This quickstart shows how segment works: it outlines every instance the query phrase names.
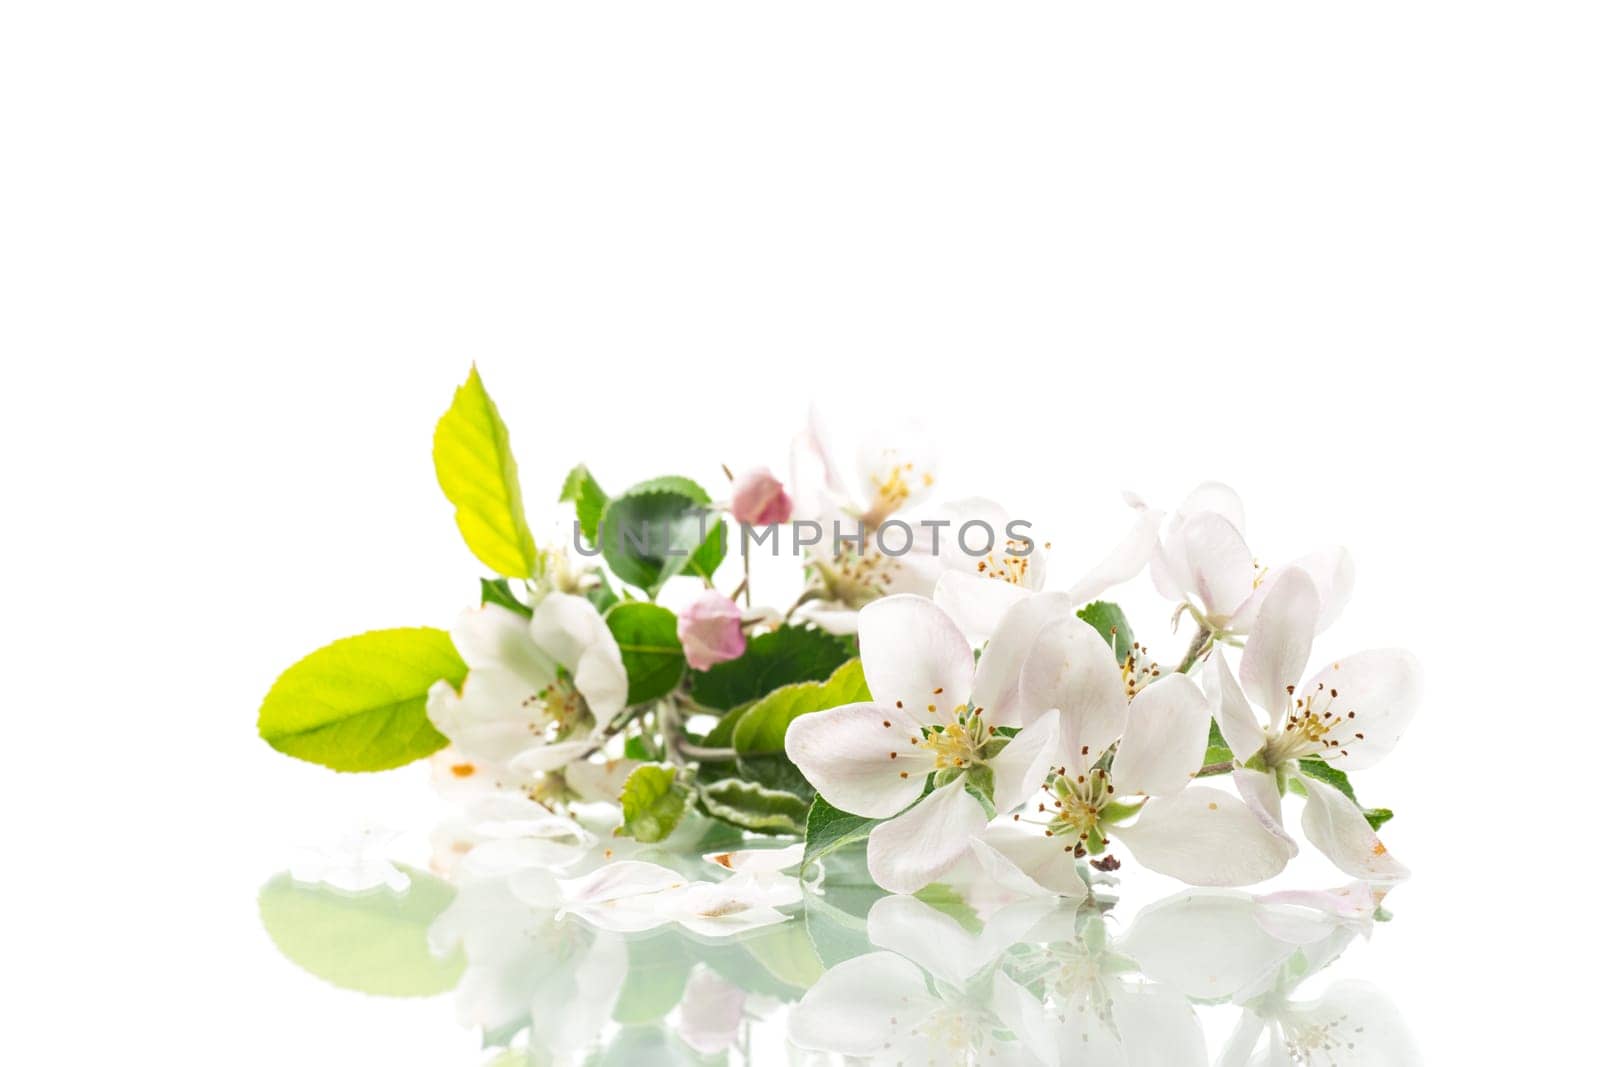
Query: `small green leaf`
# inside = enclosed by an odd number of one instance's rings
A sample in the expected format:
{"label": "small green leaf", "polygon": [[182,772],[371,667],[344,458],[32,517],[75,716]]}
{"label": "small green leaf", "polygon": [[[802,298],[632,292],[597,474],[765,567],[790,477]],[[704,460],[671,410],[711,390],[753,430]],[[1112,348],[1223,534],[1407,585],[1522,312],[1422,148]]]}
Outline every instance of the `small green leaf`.
{"label": "small green leaf", "polygon": [[865,839],[873,828],[881,821],[851,814],[835,808],[819,795],[813,801],[807,817],[804,857],[802,863],[802,871],[810,868],[813,863],[821,860],[832,852]]}
{"label": "small green leaf", "polygon": [[517,613],[525,617],[531,617],[533,610],[516,598],[507,579],[480,579],[482,605],[495,604]]}
{"label": "small green leaf", "polygon": [[288,874],[279,875],[263,886],[258,899],[261,921],[280,952],[299,967],[336,986],[375,995],[397,997],[431,996],[454,989],[467,962],[459,949],[444,958],[435,957],[428,944],[427,929],[454,899],[454,889],[447,883],[422,872],[406,869],[412,884],[401,894],[381,888],[358,894],[346,893],[325,886],[295,882]]}
{"label": "small green leaf", "polygon": [[739,717],[732,732],[732,747],[742,755],[775,753],[784,751],[784,741],[789,725],[801,715],[870,700],[871,696],[865,682],[860,659],[852,659],[839,667],[826,683],[804,682],[781,687],[760,700]]}
{"label": "small green leaf", "polygon": [[1373,830],[1377,830],[1395,815],[1389,808],[1367,808],[1361,805],[1345,772],[1333,767],[1316,757],[1301,757],[1298,761],[1301,772],[1332,786],[1358,806]]}
{"label": "small green leaf", "polygon": [[704,573],[708,565],[713,571],[725,552],[719,518],[714,527],[708,508],[694,498],[678,492],[635,488],[607,503],[600,526],[601,553],[617,578],[654,596],[667,581],[683,572]]}
{"label": "small green leaf", "polygon": [[650,602],[618,603],[605,614],[605,622],[618,643],[629,681],[628,704],[635,705],[659,699],[676,688],[686,668],[686,662],[677,634],[677,618],[670,610]]}
{"label": "small green leaf", "polygon": [[468,669],[444,631],[426,627],[374,631],[337,641],[308,655],[280,675],[263,701],[258,718],[259,735],[280,752],[341,771],[377,771],[401,766],[446,747],[447,739],[435,730],[426,715],[427,692],[440,679],[459,689]]}
{"label": "small green leaf", "polygon": [[456,510],[456,522],[469,549],[488,567],[505,577],[530,578],[537,573],[540,557],[524,513],[516,465],[510,448],[508,431],[474,366],[464,384],[457,389],[452,404],[436,426],[432,455],[439,484]]}
{"label": "small green leaf", "polygon": [[768,789],[756,783],[724,778],[701,789],[701,800],[708,814],[745,829],[763,833],[800,834],[804,832],[808,813],[808,803],[793,793]]}
{"label": "small green leaf", "polygon": [[1115,602],[1095,601],[1078,610],[1078,616],[1095,628],[1112,647],[1114,654],[1119,661],[1125,659],[1131,650],[1134,642],[1132,629],[1121,608]]}
{"label": "small green leaf", "polygon": [[1225,769],[1211,771],[1198,776],[1205,777],[1231,773],[1234,757],[1214,718],[1211,722],[1207,748],[1202,761],[1203,767],[1224,764],[1230,765]]}
{"label": "small green leaf", "polygon": [[624,823],[613,832],[618,836],[627,836],[643,843],[659,842],[669,836],[683,816],[686,805],[685,790],[676,781],[676,768],[660,764],[643,764],[630,772],[619,797]]}
{"label": "small green leaf", "polygon": [[574,503],[580,530],[584,538],[592,545],[596,542],[599,524],[609,499],[585,465],[580,464],[572,469],[565,481],[559,500]]}
{"label": "small green leaf", "polygon": [[805,681],[823,681],[855,654],[853,641],[810,627],[784,626],[776,630],[751,638],[743,656],[716,665],[704,672],[691,672],[691,692],[696,702],[704,706],[727,711],[760,698],[782,686]]}

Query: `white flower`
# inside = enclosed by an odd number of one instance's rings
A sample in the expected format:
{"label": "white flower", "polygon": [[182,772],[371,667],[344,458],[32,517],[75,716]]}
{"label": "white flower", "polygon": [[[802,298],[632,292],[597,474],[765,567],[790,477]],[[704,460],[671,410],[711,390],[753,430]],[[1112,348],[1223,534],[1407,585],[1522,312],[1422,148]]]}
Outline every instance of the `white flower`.
{"label": "white flower", "polygon": [[[1281,824],[1281,791],[1291,780],[1303,787],[1307,800],[1302,825],[1308,839],[1346,873],[1367,881],[1398,881],[1408,874],[1369,826],[1359,806],[1331,785],[1303,772],[1299,760],[1313,756],[1347,771],[1369,768],[1392,749],[1420,706],[1421,667],[1411,653],[1393,649],[1368,651],[1341,658],[1302,683],[1320,609],[1314,581],[1298,568],[1287,569],[1264,600],[1241,659],[1238,682],[1219,651],[1206,665],[1206,679],[1218,726],[1240,766],[1234,778],[1255,811]],[[1265,711],[1265,725],[1251,707]]]}
{"label": "white flower", "polygon": [[[1259,565],[1245,541],[1244,506],[1235,491],[1220,483],[1208,482],[1196,488],[1169,520],[1154,549],[1150,569],[1156,589],[1169,600],[1189,605],[1211,630],[1242,634],[1250,631],[1264,599],[1284,570]],[[1354,588],[1354,566],[1346,550],[1332,546],[1302,557],[1289,565],[1310,574],[1318,588],[1320,608],[1315,620],[1317,633],[1327,628],[1340,615]]]}
{"label": "white flower", "polygon": [[1042,1005],[994,964],[1039,919],[1039,909],[1026,907],[998,917],[975,936],[954,920],[912,897],[889,897],[876,902],[868,916],[868,938],[881,949],[830,967],[794,1008],[789,1017],[789,1040],[800,1048],[862,1058],[873,1064],[928,1063],[1037,1064],[1038,1060],[1017,1035],[1044,1029]]}
{"label": "white flower", "polygon": [[[943,568],[934,593],[935,602],[955,619],[973,641],[987,640],[1010,605],[1044,589],[1046,555],[1056,550],[1030,531],[1016,530],[1022,537],[1012,537],[1012,517],[991,500],[971,499],[951,505],[949,522],[940,544]],[[1072,604],[1081,604],[1132,578],[1145,568],[1154,547],[1161,516],[1130,495],[1126,500],[1137,516],[1123,540],[1064,592]],[[994,532],[993,550],[977,555],[972,554],[986,543],[987,531]],[[963,543],[961,532],[967,523],[981,523]]]}
{"label": "white flower", "polygon": [[1044,798],[1027,818],[1044,826],[1048,836],[1018,832],[1002,822],[985,832],[974,848],[994,873],[1017,885],[1037,884],[1040,891],[1079,896],[1073,860],[1100,851],[1113,835],[1145,866],[1196,885],[1245,885],[1276,875],[1296,851],[1291,840],[1252,813],[1239,799],[1215,789],[1188,785],[1203,761],[1209,727],[1209,709],[1203,693],[1184,675],[1172,675],[1143,686],[1129,701],[1125,671],[1094,627],[1069,614],[1042,627],[1023,667],[1020,685],[1023,705],[1051,710],[1059,719],[1062,761],[1044,788]]}
{"label": "white flower", "polygon": [[1333,983],[1322,995],[1308,999],[1291,998],[1287,993],[1270,993],[1249,1005],[1219,1056],[1216,1067],[1289,1067],[1325,1063],[1348,1067],[1411,1067],[1423,1061],[1401,1013],[1387,995],[1368,983],[1346,980]]}
{"label": "white flower", "polygon": [[345,892],[356,893],[383,887],[395,892],[404,892],[410,884],[410,877],[395,866],[388,856],[400,833],[376,827],[364,827],[347,834],[333,844],[302,849],[289,866],[289,872],[294,881],[310,884],[320,883]]}
{"label": "white flower", "polygon": [[[828,803],[846,812],[886,821],[872,829],[868,846],[869,870],[877,884],[894,892],[915,892],[955,864],[989,818],[982,803],[967,791],[969,784],[991,795],[996,811],[1011,811],[1042,776],[1055,750],[1055,719],[1038,724],[1017,694],[1015,672],[1040,625],[1058,601],[1034,597],[1013,609],[974,671],[972,648],[955,623],[928,599],[898,595],[875,602],[860,613],[862,667],[873,700],[801,716],[790,725],[784,745],[790,757]],[[995,730],[1002,726],[1025,727],[1009,742]],[[936,775],[934,790],[918,803],[929,775]]]}
{"label": "white flower", "polygon": [[498,785],[518,785],[541,772],[555,770],[597,748],[605,730],[626,705],[627,679],[618,646],[593,604],[581,597],[552,592],[541,601],[530,620],[492,603],[463,613],[450,635],[470,671],[459,693],[447,682],[437,682],[428,693],[428,717],[462,755],[454,773],[474,775],[487,772]]}

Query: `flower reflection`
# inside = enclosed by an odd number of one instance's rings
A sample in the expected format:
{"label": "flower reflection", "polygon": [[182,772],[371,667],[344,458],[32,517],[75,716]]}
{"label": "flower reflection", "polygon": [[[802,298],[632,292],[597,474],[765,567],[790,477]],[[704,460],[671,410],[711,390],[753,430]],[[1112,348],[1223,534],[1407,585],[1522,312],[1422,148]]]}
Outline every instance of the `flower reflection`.
{"label": "flower reflection", "polygon": [[[404,867],[405,889],[382,884],[359,892],[281,875],[262,891],[262,917],[280,950],[301,967],[339,985],[384,995],[453,994],[459,1022],[481,1033],[497,1067],[521,1064],[682,1063],[1040,1064],[1121,1067],[1357,1067],[1421,1062],[1399,1009],[1374,986],[1329,973],[1348,947],[1387,919],[1382,891],[1365,884],[1254,896],[1241,891],[1189,890],[1145,906],[1129,919],[1104,894],[1111,879],[1096,876],[1094,893],[1081,902],[1000,892],[988,880],[936,884],[916,896],[888,896],[861,877],[859,853],[837,852],[801,886],[799,847],[711,849],[692,832],[669,848],[626,848],[592,828],[530,808],[504,806],[473,811],[448,881]],[[379,862],[362,840],[361,862]]]}

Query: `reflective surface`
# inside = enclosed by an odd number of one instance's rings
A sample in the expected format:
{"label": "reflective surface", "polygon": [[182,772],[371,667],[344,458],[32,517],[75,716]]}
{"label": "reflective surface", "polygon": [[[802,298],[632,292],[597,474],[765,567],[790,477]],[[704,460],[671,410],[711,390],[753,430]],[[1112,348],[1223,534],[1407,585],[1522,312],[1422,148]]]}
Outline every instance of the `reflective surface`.
{"label": "reflective surface", "polygon": [[1094,883],[1094,899],[1081,905],[1004,893],[969,868],[914,897],[886,895],[867,881],[860,853],[839,849],[798,879],[799,847],[782,839],[731,840],[703,826],[689,826],[665,847],[648,847],[595,834],[537,808],[514,804],[460,821],[435,836],[434,874],[388,864],[386,835],[362,832],[298,860],[261,889],[261,916],[280,953],[332,985],[387,997],[452,997],[459,1024],[482,1034],[479,1064],[781,1063],[1195,1065],[1371,1065],[1421,1062],[1398,1007],[1379,988],[1343,971],[1342,954],[1362,938],[1395,936],[1380,895],[1364,885],[1267,895],[1195,888],[1137,904],[1113,875],[1084,869]]}

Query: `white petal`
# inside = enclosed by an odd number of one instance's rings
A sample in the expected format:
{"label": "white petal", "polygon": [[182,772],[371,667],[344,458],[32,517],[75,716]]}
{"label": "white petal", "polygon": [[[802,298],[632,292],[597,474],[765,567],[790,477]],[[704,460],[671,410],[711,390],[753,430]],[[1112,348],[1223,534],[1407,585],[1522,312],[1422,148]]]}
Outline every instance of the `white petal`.
{"label": "white petal", "polygon": [[935,603],[953,619],[971,642],[980,643],[989,639],[1008,610],[1033,595],[1031,591],[1008,582],[961,571],[950,570],[943,573],[938,580],[933,597]]}
{"label": "white petal", "polygon": [[1151,510],[1140,501],[1133,505],[1136,517],[1131,527],[1117,546],[1071,586],[1067,594],[1075,603],[1082,603],[1091,600],[1113,587],[1131,580],[1145,568],[1154,551],[1162,517],[1161,513]]}
{"label": "white petal", "polygon": [[871,1056],[900,1041],[942,1004],[927,992],[923,972],[911,962],[891,952],[874,952],[845,961],[827,970],[788,1015],[788,1039],[799,1048],[855,1056]]}
{"label": "white petal", "polygon": [[1334,662],[1308,681],[1302,692],[1317,713],[1327,713],[1337,725],[1327,737],[1337,742],[1322,753],[1326,760],[1350,771],[1369,768],[1392,750],[1416,713],[1421,703],[1422,675],[1420,662],[1409,652],[1396,649],[1363,651]]}
{"label": "white petal", "polygon": [[1010,891],[1027,895],[1053,895],[1081,901],[1087,896],[1087,889],[1078,873],[1073,850],[1063,847],[1059,841],[1022,828],[1008,820],[1000,820],[992,824],[972,842],[973,855],[991,879]]}
{"label": "white petal", "polygon": [[1196,886],[1240,886],[1262,881],[1281,872],[1296,850],[1292,843],[1273,833],[1237,798],[1211,787],[1193,786],[1171,797],[1158,797],[1148,802],[1134,825],[1111,829],[1142,865]]}
{"label": "white petal", "polygon": [[792,721],[785,737],[785,751],[806,778],[830,804],[841,810],[871,818],[889,818],[921,796],[927,774],[933,769],[934,755],[921,745],[920,723],[901,710],[876,703],[861,703],[802,715]]}
{"label": "white petal", "polygon": [[1409,878],[1409,871],[1390,854],[1378,835],[1373,831],[1359,808],[1334,787],[1301,773],[1297,778],[1307,790],[1307,801],[1302,820],[1302,828],[1307,839],[1345,873],[1368,881],[1395,882]]}
{"label": "white petal", "polygon": [[1227,520],[1242,534],[1246,531],[1244,503],[1238,493],[1226,484],[1215,481],[1208,481],[1200,484],[1184,499],[1176,514],[1181,519],[1205,512],[1217,513]]}
{"label": "white petal", "polygon": [[597,609],[587,598],[553,591],[534,610],[530,629],[536,644],[570,672],[575,673],[582,656],[592,646],[605,642],[615,646],[615,640]]}
{"label": "white petal", "polygon": [[1222,1000],[1258,986],[1296,951],[1297,946],[1274,939],[1257,921],[1258,907],[1249,897],[1238,894],[1191,890],[1160,900],[1139,912],[1119,948],[1138,962],[1146,977],[1199,1000]]}
{"label": "white petal", "polygon": [[964,780],[959,779],[935,790],[909,811],[873,828],[868,841],[868,870],[877,885],[893,893],[915,893],[947,871],[967,852],[970,840],[984,829],[987,816],[981,804],[965,791]]}
{"label": "white petal", "polygon": [[1275,775],[1239,767],[1232,772],[1233,781],[1247,807],[1271,830],[1276,833],[1285,834],[1282,810],[1282,800]]}
{"label": "white petal", "polygon": [[1187,519],[1180,530],[1192,583],[1192,591],[1200,600],[1207,614],[1224,621],[1250,597],[1255,579],[1254,559],[1240,532],[1230,521],[1216,513],[1204,512]]}
{"label": "white petal", "polygon": [[1041,918],[1055,910],[1055,901],[1026,901],[1004,907],[974,934],[968,931],[955,918],[914,897],[899,895],[880,898],[873,904],[867,918],[867,935],[874,946],[897,952],[936,977],[958,987],[989,966],[1039,924]]}
{"label": "white petal", "polygon": [[535,690],[555,680],[555,663],[535,644],[527,618],[499,605],[486,604],[463,612],[450,632],[452,642],[469,668],[492,667],[504,668],[525,678]]}
{"label": "white petal", "polygon": [[995,726],[1026,726],[1046,708],[1023,706],[1019,691],[1022,668],[1043,627],[1052,621],[1075,616],[1074,602],[1063,593],[1039,593],[1018,602],[1001,617],[979,659],[973,684],[971,705],[984,709],[984,720]]}
{"label": "white petal", "polygon": [[1248,633],[1254,625],[1262,603],[1279,577],[1289,569],[1300,569],[1310,576],[1317,590],[1319,606],[1315,632],[1322,633],[1341,615],[1353,592],[1355,576],[1353,560],[1347,550],[1341,547],[1330,547],[1301,557],[1284,568],[1268,568],[1252,596],[1233,616],[1228,627],[1237,633]]}
{"label": "white petal", "polygon": [[1173,674],[1147,686],[1136,695],[1129,705],[1127,726],[1112,765],[1112,782],[1121,795],[1143,793],[1156,796],[1174,793],[1184,788],[1203,762],[1209,734],[1210,712],[1205,696],[1190,678]]}
{"label": "white petal", "polygon": [[431,723],[471,760],[505,764],[528,746],[532,737],[531,730],[545,725],[542,705],[528,703],[528,698],[538,693],[524,676],[501,667],[487,667],[470,671],[459,694],[445,681],[435,682],[428,692],[427,714]]}
{"label": "white petal", "polygon": [[1052,712],[1035,720],[1033,724],[1021,730],[989,764],[994,776],[994,802],[997,813],[1009,813],[1040,788],[1050,767],[1059,761],[1061,753],[1060,713]]}
{"label": "white petal", "polygon": [[1024,663],[1019,695],[1024,705],[1042,709],[1056,709],[1062,712],[1062,743],[1068,765],[1083,771],[1123,733],[1129,710],[1121,673],[1110,647],[1093,627],[1074,616],[1054,621],[1041,629],[1034,647]]}
{"label": "white petal", "polygon": [[510,770],[517,776],[526,776],[558,770],[594,751],[601,742],[599,737],[548,743],[538,743],[528,746],[509,763]]}
{"label": "white petal", "polygon": [[563,901],[570,906],[590,905],[617,901],[683,886],[687,880],[681,873],[657,864],[634,860],[620,860],[605,865],[590,873],[577,878],[557,880]]}
{"label": "white petal", "polygon": [[1283,1022],[1301,1032],[1326,1032],[1341,1042],[1338,1052],[1340,1067],[1417,1067],[1424,1061],[1403,1015],[1384,992],[1364,982],[1342,980],[1331,985],[1323,996],[1310,1003],[1292,1003]]}
{"label": "white petal", "polygon": [[899,594],[873,602],[861,611],[858,629],[863,670],[875,703],[893,705],[899,702],[907,712],[930,721],[942,721],[971,694],[974,669],[972,646],[952,619],[928,599]]}
{"label": "white petal", "polygon": [[1154,986],[1114,983],[1109,988],[1117,1032],[1121,1037],[1125,1062],[1130,1067],[1207,1067],[1205,1036],[1198,1018],[1186,998],[1177,991]]}
{"label": "white petal", "polygon": [[1241,661],[1240,678],[1244,691],[1256,705],[1269,713],[1272,726],[1276,728],[1292,701],[1287,688],[1297,684],[1303,676],[1313,637],[1319,607],[1314,585],[1303,571],[1290,569],[1282,575],[1266,599],[1246,645]]}
{"label": "white petal", "polygon": [[1213,649],[1204,667],[1204,677],[1211,706],[1211,713],[1230,749],[1239,762],[1246,761],[1258,751],[1266,740],[1265,731],[1228,665],[1222,649]]}
{"label": "white petal", "polygon": [[760,875],[776,874],[794,867],[803,859],[805,847],[803,842],[780,848],[754,848],[728,852],[705,854],[702,858],[707,862],[733,872]]}
{"label": "white petal", "polygon": [[619,646],[608,630],[605,635],[581,654],[573,674],[574,685],[583,696],[598,726],[602,728],[609,726],[627,704],[628,681]]}

